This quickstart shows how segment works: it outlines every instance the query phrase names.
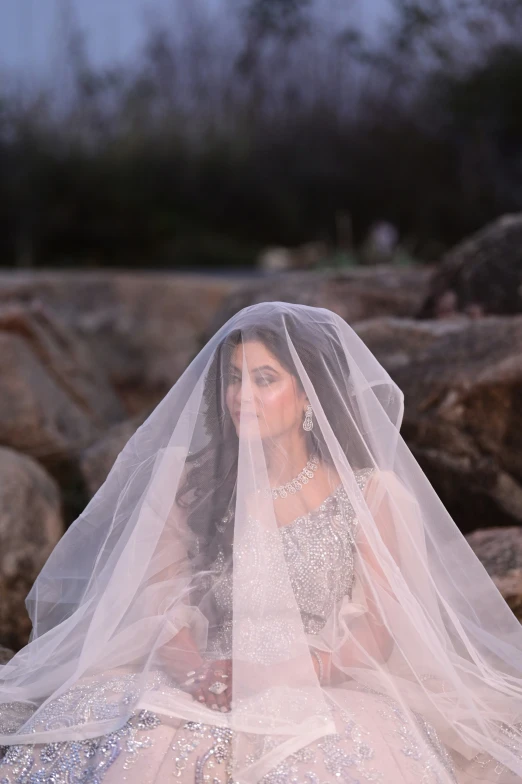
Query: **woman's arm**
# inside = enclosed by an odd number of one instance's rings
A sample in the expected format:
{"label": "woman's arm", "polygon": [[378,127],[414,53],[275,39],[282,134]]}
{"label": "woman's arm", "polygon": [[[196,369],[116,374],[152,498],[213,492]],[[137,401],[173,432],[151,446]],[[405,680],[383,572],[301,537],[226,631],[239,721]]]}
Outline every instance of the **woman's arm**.
{"label": "woman's arm", "polygon": [[[209,707],[223,711],[229,711],[232,694],[231,662],[227,660],[213,661],[203,658],[197,640],[202,640],[206,635],[207,620],[198,608],[191,603],[192,564],[189,553],[193,550],[194,538],[188,526],[186,509],[174,502],[158,544],[156,566],[153,583],[166,585],[165,603],[162,609],[176,632],[158,651],[160,661],[167,671],[174,677],[181,687],[195,698]],[[208,690],[217,681],[223,681],[227,688],[223,693],[217,694]],[[172,602],[173,595],[177,599]]]}

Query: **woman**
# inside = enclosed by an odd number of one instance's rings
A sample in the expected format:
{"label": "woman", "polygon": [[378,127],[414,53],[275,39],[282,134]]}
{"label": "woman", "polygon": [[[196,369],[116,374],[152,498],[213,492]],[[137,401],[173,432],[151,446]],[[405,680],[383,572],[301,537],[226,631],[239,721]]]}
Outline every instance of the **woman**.
{"label": "woman", "polygon": [[177,779],[189,783],[385,782],[391,784],[492,782],[506,784],[522,781],[522,629],[443,506],[399,434],[404,395],[347,323],[326,309],[272,302],[244,308],[218,331],[119,455],[107,480],[55,549],[26,600],[33,623],[32,641],[0,670],[0,783],[55,782],[162,784]]}

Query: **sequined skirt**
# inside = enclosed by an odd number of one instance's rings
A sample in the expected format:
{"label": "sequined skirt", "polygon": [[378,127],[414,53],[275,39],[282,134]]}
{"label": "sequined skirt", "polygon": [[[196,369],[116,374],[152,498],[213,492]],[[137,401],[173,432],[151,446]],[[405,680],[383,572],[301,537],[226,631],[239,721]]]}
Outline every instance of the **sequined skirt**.
{"label": "sequined skirt", "polygon": [[[238,737],[233,730],[202,723],[171,718],[149,710],[137,710],[121,729],[96,739],[0,747],[0,784],[165,784],[177,779],[188,784],[231,784],[234,780],[234,747]],[[262,784],[326,784],[330,782],[381,782],[387,784],[459,784],[452,759],[434,728],[419,715],[410,712],[415,721],[408,720],[396,702],[386,695],[368,690],[341,692],[335,689],[327,689],[337,730],[311,743],[287,757],[261,779]],[[107,687],[98,699],[106,698]]]}

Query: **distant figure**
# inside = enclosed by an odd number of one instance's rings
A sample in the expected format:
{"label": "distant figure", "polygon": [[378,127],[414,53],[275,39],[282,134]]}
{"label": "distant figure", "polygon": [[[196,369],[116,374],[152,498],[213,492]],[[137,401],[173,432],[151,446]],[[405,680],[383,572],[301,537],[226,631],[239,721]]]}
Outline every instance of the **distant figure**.
{"label": "distant figure", "polygon": [[362,247],[362,256],[365,263],[373,265],[375,264],[390,263],[393,259],[394,254],[397,248],[399,240],[399,234],[396,228],[389,222],[382,221],[373,224]]}

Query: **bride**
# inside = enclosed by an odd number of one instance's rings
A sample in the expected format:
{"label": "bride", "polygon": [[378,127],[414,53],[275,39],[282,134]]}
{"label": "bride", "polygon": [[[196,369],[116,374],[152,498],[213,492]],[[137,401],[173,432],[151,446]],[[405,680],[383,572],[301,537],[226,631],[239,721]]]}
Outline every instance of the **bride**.
{"label": "bride", "polygon": [[271,301],[242,309],[218,331],[120,453],[106,481],[56,547],[26,599],[34,629],[29,644],[0,669],[0,783],[164,784],[177,780],[190,784],[315,784],[338,781],[392,784],[509,783],[522,782],[522,628],[433,490],[400,435],[404,395],[350,327],[330,310]]}

